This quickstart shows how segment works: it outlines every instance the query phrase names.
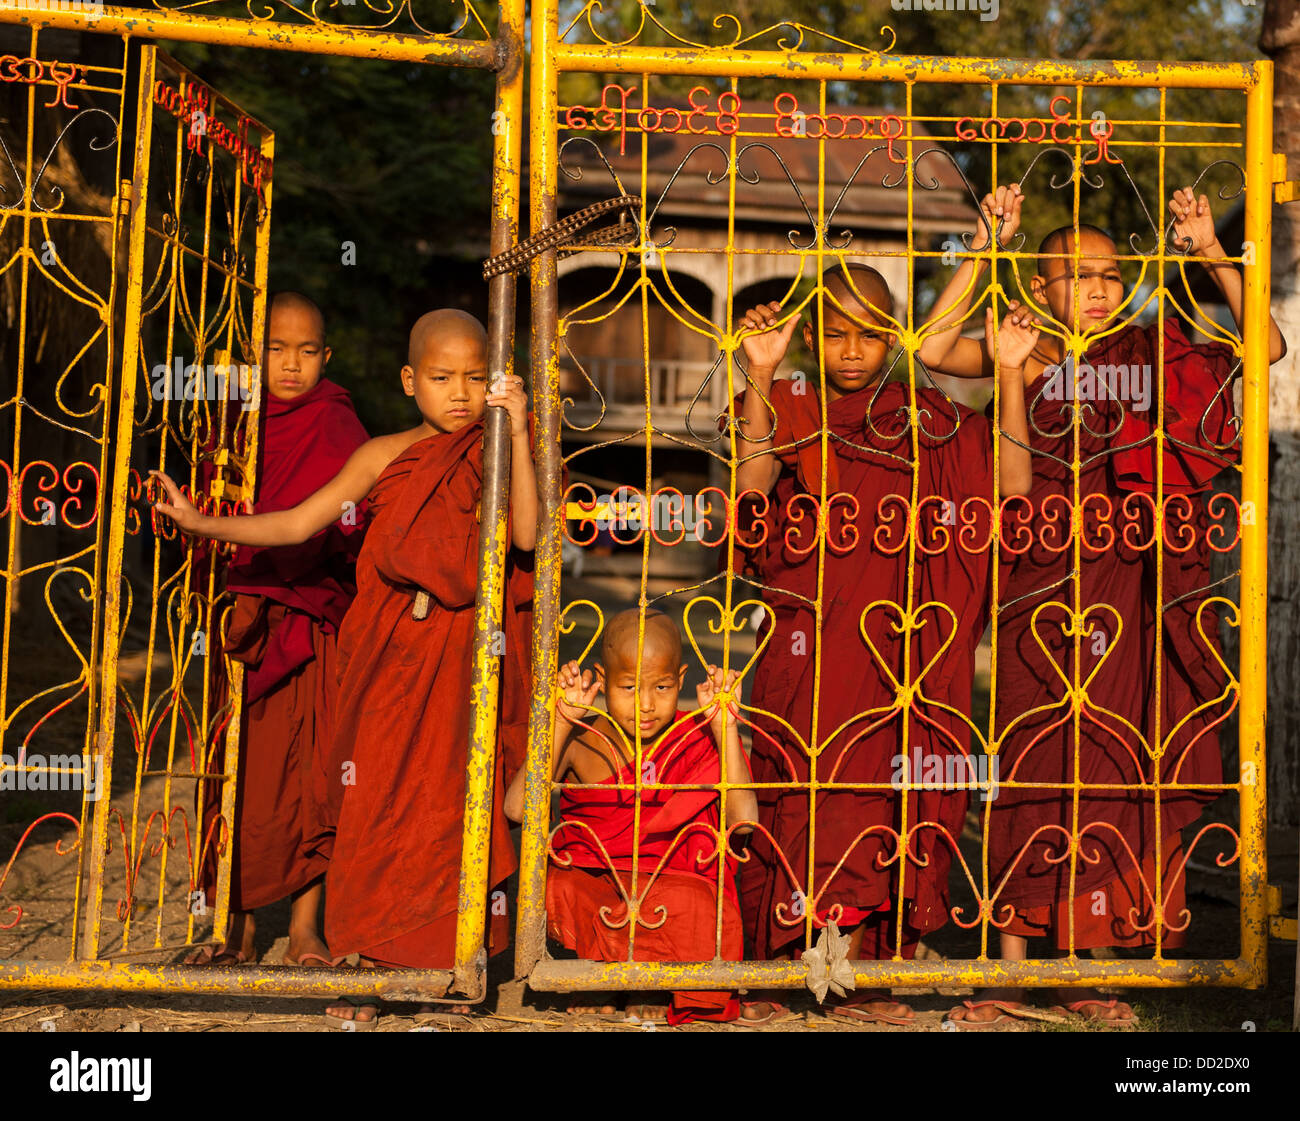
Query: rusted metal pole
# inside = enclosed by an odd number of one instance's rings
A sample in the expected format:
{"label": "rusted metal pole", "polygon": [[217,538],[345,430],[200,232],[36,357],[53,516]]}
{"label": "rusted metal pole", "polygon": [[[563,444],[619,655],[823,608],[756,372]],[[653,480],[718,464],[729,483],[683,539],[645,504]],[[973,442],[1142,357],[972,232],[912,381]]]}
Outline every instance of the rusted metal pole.
{"label": "rusted metal pole", "polygon": [[1268,352],[1273,161],[1272,157],[1273,63],[1261,60],[1255,64],[1256,83],[1247,93],[1244,240],[1255,247],[1255,263],[1244,268],[1242,339],[1243,343],[1243,382],[1242,507],[1255,515],[1241,518],[1240,649],[1239,661],[1240,707],[1238,723],[1241,794],[1240,826],[1241,924],[1241,957],[1253,964],[1255,988],[1267,983],[1269,921],[1268,910],[1265,729],[1266,717],[1267,630],[1268,462],[1269,357]]}
{"label": "rusted metal pole", "polygon": [[[515,977],[527,977],[545,952],[545,871],[552,775],[552,697],[557,672],[562,521],[559,378],[556,344],[558,304],[556,253],[550,250],[534,259],[531,268],[531,360],[534,394],[539,514],[534,591],[533,687],[525,786],[525,815],[522,834],[515,958]],[[534,235],[555,222],[557,158],[554,121],[557,92],[555,58],[555,0],[537,0],[533,7],[530,101],[530,197],[531,231]]]}
{"label": "rusted metal pole", "polygon": [[[128,467],[134,434],[136,385],[139,379],[132,375],[139,363],[146,236],[148,224],[147,199],[151,152],[154,50],[143,51],[137,103],[136,141],[129,204],[125,331],[121,367],[122,375],[116,398],[117,420],[105,570],[108,575],[103,588],[105,635],[115,636],[121,633],[122,583],[115,575],[121,572],[127,521]],[[88,837],[81,838],[88,851],[88,874],[85,885],[84,937],[75,948],[78,959],[96,959],[100,951],[105,870],[117,716],[117,642],[107,641],[103,648],[96,753],[102,761],[101,795],[95,803]]]}
{"label": "rusted metal pole", "polygon": [[[504,651],[502,621],[508,529],[511,441],[509,416],[504,408],[488,408],[484,420],[484,449],[471,699],[471,736],[467,755],[466,790],[455,962],[455,989],[475,1001],[485,995],[486,954],[484,940],[496,766],[501,659]],[[501,4],[498,43],[500,61],[495,106],[490,119],[495,137],[494,149],[491,254],[503,253],[517,241],[521,144],[524,0],[508,0]],[[512,375],[516,284],[514,273],[505,273],[490,281],[488,339],[489,380]]]}
{"label": "rusted metal pole", "polygon": [[[1018,961],[938,960],[916,961],[853,961],[856,987],[1021,986],[1091,987],[1099,984],[1120,987],[1164,987],[1190,984],[1226,987],[1251,987],[1253,978],[1252,963],[1246,959],[1228,960],[1208,959],[1104,960],[1072,958],[1045,963],[1037,960]],[[807,984],[808,966],[804,961],[765,961],[682,963],[659,962],[613,963],[550,959],[535,966],[528,978],[529,987],[539,991],[558,992],[592,989],[643,990],[715,990],[735,987],[756,988],[803,988]]]}
{"label": "rusted metal pole", "polygon": [[210,993],[231,995],[324,997],[336,994],[381,996],[394,1001],[440,1000],[446,996],[453,974],[440,970],[402,971],[246,966],[229,967],[161,965],[116,962],[56,963],[33,961],[0,961],[0,992],[29,989]]}
{"label": "rusted metal pole", "polygon": [[490,39],[470,40],[449,37],[391,33],[384,29],[367,29],[316,23],[293,23],[237,17],[203,16],[184,11],[156,11],[106,6],[99,11],[62,10],[11,3],[0,9],[0,22],[97,33],[222,45],[391,61],[407,61],[468,68],[495,69],[499,59],[496,43]]}

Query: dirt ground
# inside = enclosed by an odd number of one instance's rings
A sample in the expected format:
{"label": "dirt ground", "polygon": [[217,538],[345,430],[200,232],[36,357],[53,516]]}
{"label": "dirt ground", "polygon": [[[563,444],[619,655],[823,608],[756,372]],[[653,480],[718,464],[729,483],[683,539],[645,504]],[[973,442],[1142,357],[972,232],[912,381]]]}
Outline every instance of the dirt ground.
{"label": "dirt ground", "polygon": [[[0,992],[0,1031],[208,1032],[233,1031],[309,1032],[326,1030],[323,998],[255,998],[97,993]],[[4,877],[5,866],[27,824],[51,809],[78,814],[76,796],[29,793],[0,796],[0,926],[0,960],[66,961],[71,937],[79,853],[56,851],[76,838],[72,828],[49,822],[33,833]],[[175,847],[137,846],[139,864],[131,869],[119,839],[108,859],[104,917],[112,948],[122,949],[123,916],[130,915],[129,953],[106,954],[117,961],[176,962],[187,936],[188,863],[184,839],[176,829]],[[1268,986],[1265,990],[1179,989],[1130,991],[1143,1031],[1277,1031],[1291,1028],[1296,952],[1294,943],[1275,941],[1270,945]],[[569,998],[531,992],[510,978],[510,951],[491,962],[489,994],[482,1008],[470,1015],[418,1014],[417,1005],[391,1006],[378,1024],[379,1031],[646,1031],[648,1026],[611,1017],[573,1017],[565,1011]],[[1237,871],[1215,869],[1211,855],[1199,855],[1188,870],[1188,904],[1194,917],[1182,957],[1231,958],[1238,954]],[[790,1016],[763,1026],[695,1024],[674,1031],[940,1031],[942,1015],[970,990],[946,988],[898,993],[915,1007],[918,1017],[908,1028],[870,1027],[827,1017],[808,992],[790,994]],[[1284,914],[1296,913],[1297,836],[1294,830],[1274,830],[1270,836],[1270,880],[1282,888]],[[288,907],[284,903],[259,913],[259,953],[264,963],[279,963],[287,945]],[[85,720],[73,703],[42,728],[42,751],[79,750]],[[10,659],[18,689],[26,678],[36,692],[60,678],[37,643],[27,659]],[[950,924],[920,950],[933,959],[967,957],[972,934]],[[626,603],[626,582],[585,580],[581,590],[608,611]],[[1061,1023],[1018,1021],[996,1028],[1005,1031],[1108,1030],[1074,1020]],[[119,773],[113,785],[112,801],[129,824],[134,793],[130,774]],[[151,778],[141,788],[140,832],[150,809],[163,805],[163,779]],[[692,621],[706,659],[721,654],[720,638],[708,635],[702,613]],[[585,621],[565,642],[562,657],[577,656],[591,629]],[[173,805],[190,805],[193,782],[174,782]],[[738,656],[753,648],[751,629],[734,640]],[[206,940],[201,924],[192,935],[195,941]],[[577,590],[566,585],[566,599],[579,597]],[[978,835],[968,828],[964,849]],[[954,902],[967,897],[955,884]]]}

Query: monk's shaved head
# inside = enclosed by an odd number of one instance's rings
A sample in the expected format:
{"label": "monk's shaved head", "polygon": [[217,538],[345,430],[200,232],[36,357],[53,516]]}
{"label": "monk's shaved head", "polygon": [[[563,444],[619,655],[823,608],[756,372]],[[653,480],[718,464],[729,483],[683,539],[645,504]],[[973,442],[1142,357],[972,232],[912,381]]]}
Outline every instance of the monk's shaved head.
{"label": "monk's shaved head", "polygon": [[487,333],[481,322],[469,313],[453,308],[441,308],[426,313],[417,320],[410,332],[408,351],[408,364],[413,368],[418,368],[427,346],[433,339],[466,339],[486,347]]}
{"label": "monk's shaved head", "polygon": [[874,268],[860,263],[851,263],[844,265],[837,263],[822,271],[820,282],[843,305],[860,304],[865,307],[868,303],[883,313],[892,314],[894,305],[892,294],[882,274]]}
{"label": "monk's shaved head", "polygon": [[[1048,270],[1061,269],[1068,273],[1072,271],[1070,262],[1059,257],[1052,257],[1048,255],[1073,253],[1074,248],[1074,226],[1066,225],[1057,228],[1048,233],[1041,242],[1038,249],[1038,266],[1039,274],[1046,277],[1054,274]],[[1109,243],[1111,254],[1115,249],[1115,243],[1106,231],[1094,225],[1080,223],[1079,232],[1081,240],[1085,242],[1101,239]]]}
{"label": "monk's shaved head", "polygon": [[313,318],[318,327],[320,344],[325,343],[325,319],[320,307],[312,300],[301,293],[287,290],[274,293],[269,301],[267,321],[269,331],[271,317],[277,310],[301,312]]}
{"label": "monk's shaved head", "polygon": [[[606,671],[613,674],[615,666],[634,668],[636,664],[638,623],[638,611],[634,607],[615,614],[606,625],[602,636],[601,651]],[[642,657],[643,662],[662,659],[664,663],[675,668],[680,665],[682,646],[678,626],[670,617],[660,611],[646,610]]]}

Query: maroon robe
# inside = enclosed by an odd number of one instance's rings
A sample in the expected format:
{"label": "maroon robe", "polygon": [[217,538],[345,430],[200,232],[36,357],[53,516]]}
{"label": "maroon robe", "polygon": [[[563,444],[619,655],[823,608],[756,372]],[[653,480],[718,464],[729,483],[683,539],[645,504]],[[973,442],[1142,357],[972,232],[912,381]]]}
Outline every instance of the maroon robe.
{"label": "maroon robe", "polygon": [[[812,723],[815,667],[820,659],[817,780],[887,784],[882,791],[833,791],[817,795],[813,884],[807,884],[809,797],[805,790],[758,790],[759,820],[741,876],[742,913],[759,958],[771,958],[802,938],[805,908],[846,928],[867,920],[862,957],[891,957],[898,942],[899,846],[905,796],[887,785],[902,775],[902,734],[907,724],[909,776],[916,778],[917,757],[942,764],[971,750],[970,727],[939,704],[969,713],[974,654],[987,617],[989,504],[980,513],[967,499],[994,500],[990,427],[986,419],[930,389],[919,390],[918,502],[920,513],[914,584],[909,594],[907,528],[913,473],[912,433],[904,430],[909,390],[896,382],[883,386],[869,422],[865,414],[873,389],[858,391],[828,405],[827,487],[829,515],[819,648],[812,602],[817,596],[816,510],[820,471],[818,398],[794,395],[788,381],[777,381],[772,390],[781,471],[760,523],[749,527],[742,511],[737,541],[749,543],[746,574],[766,587],[762,596],[776,615],[759,636],[768,643],[754,670],[751,704],[771,714],[754,718],[752,763],[756,782],[808,782]],[[948,921],[948,872],[967,808],[967,792],[915,789],[906,796],[907,849],[901,953],[910,957],[920,936]],[[905,663],[898,607],[909,603],[921,609]],[[900,682],[920,680],[920,695],[899,701],[889,675]],[[962,531],[966,515],[972,516],[978,533]]]}
{"label": "maroon robe", "polygon": [[[233,836],[231,907],[250,911],[297,891],[323,874],[328,852],[321,839],[328,831],[328,814],[320,795],[322,758],[330,743],[330,722],[336,676],[334,658],[337,631],[354,593],[354,568],[366,522],[362,508],[296,546],[237,548],[225,584],[236,597],[219,651],[247,665]],[[293,508],[332,479],[367,437],[344,388],[323,379],[308,392],[289,400],[267,395],[263,415],[255,514]],[[213,837],[204,864],[204,882],[210,892],[215,882],[215,819],[219,811],[220,788],[211,782],[205,803],[203,837]],[[225,677],[219,675],[219,696],[225,698]]]}
{"label": "maroon robe", "polygon": [[[639,841],[634,821],[635,794],[632,790],[562,789],[559,822],[552,836],[547,881],[548,933],[584,959],[611,962],[628,961],[629,928],[627,899],[639,899],[639,920],[635,930],[634,961],[684,962],[742,959],[743,937],[735,885],[736,862],[728,852],[723,873],[721,908],[717,890],[719,793],[709,790],[645,790],[640,797]],[[645,750],[642,760],[655,763],[655,783],[682,785],[715,784],[720,781],[719,749],[706,722],[680,711],[659,743]],[[674,992],[668,1015],[671,1025],[700,1020],[729,1021],[739,1017],[738,1000],[728,992]],[[601,785],[633,782],[633,765],[630,760]],[[633,852],[638,859],[636,883],[632,879]],[[721,943],[716,942],[719,909],[721,913]]]}
{"label": "maroon robe", "polygon": [[[422,438],[393,460],[370,492],[371,523],[357,567],[358,593],[339,640],[340,677],[335,735],[329,763],[332,783],[346,783],[326,888],[325,935],[333,955],[358,953],[381,964],[414,968],[450,968],[454,958],[468,746],[483,449],[481,421],[455,432]],[[507,566],[497,764],[494,782],[489,884],[498,886],[515,868],[515,857],[502,807],[503,784],[523,765],[530,693],[531,554],[510,553]],[[493,905],[492,952],[504,949],[508,927],[504,906]],[[426,618],[413,617],[414,596],[421,588],[431,596]]]}
{"label": "maroon robe", "polygon": [[[1078,597],[1085,619],[1076,672],[1083,681],[1093,674],[1079,716],[1078,749],[1080,847],[1073,887],[1075,899],[1095,893],[1142,902],[1135,915],[1103,916],[1103,923],[1076,923],[1075,946],[1137,944],[1155,937],[1137,928],[1151,923],[1156,824],[1154,789],[1120,790],[1113,786],[1155,781],[1155,679],[1162,675],[1160,738],[1166,742],[1158,771],[1162,782],[1217,783],[1222,777],[1215,727],[1223,712],[1200,711],[1171,737],[1175,725],[1222,692],[1226,681],[1211,652],[1219,651],[1217,614],[1209,608],[1201,616],[1209,645],[1196,633],[1195,616],[1209,583],[1206,500],[1198,492],[1235,453],[1214,448],[1231,441],[1230,409],[1218,390],[1228,379],[1233,357],[1225,346],[1190,347],[1175,320],[1165,320],[1166,433],[1172,440],[1164,468],[1169,520],[1164,536],[1164,602],[1191,597],[1165,609],[1163,658],[1155,664],[1156,611],[1152,503],[1155,455],[1157,327],[1126,327],[1093,346],[1085,356],[1090,365],[1151,366],[1150,408],[1142,413],[1111,397],[1087,403],[1078,432],[1079,499],[1084,511]],[[1076,596],[1069,531],[1075,432],[1070,421],[1072,402],[1049,397],[1047,373],[1026,388],[1035,458],[1031,519],[1023,503],[1010,505],[1004,521],[996,697],[1001,780],[1055,784],[1071,781],[1075,764],[1073,718],[1064,701],[1065,683],[1075,672],[1073,640],[1062,629]],[[1066,901],[1070,893],[1069,835],[1074,829],[1072,793],[1067,789],[1007,789],[990,805],[989,864],[994,892],[994,921],[1012,933],[1033,933],[1021,924],[1055,930],[1059,944],[1067,943],[1067,924],[1044,911]],[[1180,832],[1217,792],[1162,790],[1160,821],[1170,922],[1179,925],[1181,865],[1167,861],[1181,843]]]}

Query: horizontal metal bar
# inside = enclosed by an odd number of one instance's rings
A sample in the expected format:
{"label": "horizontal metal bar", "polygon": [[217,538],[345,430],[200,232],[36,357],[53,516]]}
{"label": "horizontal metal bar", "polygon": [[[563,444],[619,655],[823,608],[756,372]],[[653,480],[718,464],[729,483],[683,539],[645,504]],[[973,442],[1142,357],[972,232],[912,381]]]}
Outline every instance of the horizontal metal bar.
{"label": "horizontal metal bar", "polygon": [[576,44],[558,44],[555,61],[561,72],[680,74],[694,76],[782,78],[789,80],[828,80],[911,81],[952,84],[969,83],[987,86],[991,81],[1050,86],[1077,84],[1250,89],[1259,80],[1257,63],[1174,63],[1155,61],[1051,61],[913,56],[874,53],[828,53],[738,50],[723,47],[706,49]]}
{"label": "horizontal metal bar", "polygon": [[202,993],[249,996],[334,997],[344,994],[355,996],[377,996],[396,1001],[416,1001],[443,998],[451,986],[452,972],[440,970],[393,971],[261,966],[204,966],[160,965],[114,962],[66,962],[0,961],[0,991],[24,989]]}
{"label": "horizontal metal bar", "polygon": [[0,23],[14,23],[28,26],[253,48],[495,70],[501,65],[496,40],[462,40],[391,33],[387,31],[199,15],[183,12],[164,12],[106,6],[99,12],[50,9],[7,3],[0,9]]}
{"label": "horizontal metal bar", "polygon": [[[854,961],[856,987],[914,988],[948,986],[1080,987],[1101,984],[1129,987],[1171,987],[1191,984],[1228,987],[1256,987],[1246,960],[1195,959],[1177,960],[1083,960],[978,961],[968,960]],[[771,961],[683,963],[652,962],[611,964],[572,960],[539,962],[527,976],[528,985],[536,991],[563,992],[593,989],[646,990],[711,990],[735,988],[804,988],[807,983],[807,967],[803,962]]]}

